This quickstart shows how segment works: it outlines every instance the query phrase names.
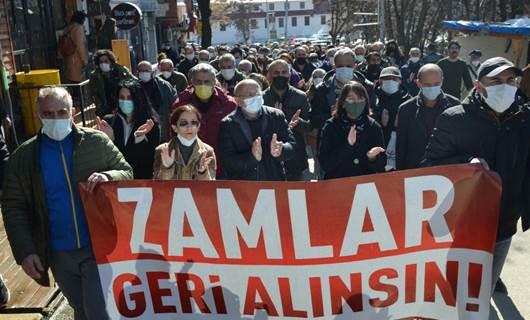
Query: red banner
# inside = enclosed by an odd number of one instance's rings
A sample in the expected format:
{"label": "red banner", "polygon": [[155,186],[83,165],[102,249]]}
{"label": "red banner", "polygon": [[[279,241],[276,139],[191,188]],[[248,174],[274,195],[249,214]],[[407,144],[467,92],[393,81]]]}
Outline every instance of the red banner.
{"label": "red banner", "polygon": [[92,193],[82,192],[94,251],[109,312],[112,318],[165,319],[244,319],[260,318],[281,319],[309,318],[332,319],[400,319],[410,317],[437,319],[487,319],[490,299],[492,254],[494,248],[501,188],[498,176],[475,165],[457,165],[317,182],[171,181],[133,181],[104,183]]}

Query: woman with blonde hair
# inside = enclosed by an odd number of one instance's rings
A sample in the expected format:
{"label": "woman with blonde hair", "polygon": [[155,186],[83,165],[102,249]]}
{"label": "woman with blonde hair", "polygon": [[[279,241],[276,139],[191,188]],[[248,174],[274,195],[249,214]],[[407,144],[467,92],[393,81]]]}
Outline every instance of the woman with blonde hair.
{"label": "woman with blonde hair", "polygon": [[154,179],[165,180],[215,180],[216,174],[216,160],[213,148],[200,140],[197,135],[200,127],[201,114],[193,105],[183,105],[176,108],[172,113],[170,119],[170,123],[171,129],[174,134],[173,138],[167,143],[162,144],[156,148],[153,175]]}

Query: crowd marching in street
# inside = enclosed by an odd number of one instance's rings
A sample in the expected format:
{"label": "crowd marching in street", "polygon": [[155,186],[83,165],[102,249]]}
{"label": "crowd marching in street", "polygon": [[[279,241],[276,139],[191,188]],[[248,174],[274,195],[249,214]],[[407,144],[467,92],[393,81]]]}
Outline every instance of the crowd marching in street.
{"label": "crowd marching in street", "polygon": [[[42,125],[41,132],[24,143],[10,155],[4,151],[2,210],[7,235],[15,258],[27,275],[43,285],[49,284],[48,268],[76,313],[75,319],[106,319],[105,303],[91,246],[89,233],[77,185],[87,181],[90,188],[107,181],[138,179],[294,181],[342,178],[446,164],[478,163],[500,175],[503,186],[493,268],[493,290],[507,290],[499,277],[520,219],[525,231],[530,227],[530,129],[529,78],[523,77],[523,71],[504,57],[482,58],[480,48],[463,53],[459,42],[431,43],[424,50],[412,47],[406,54],[396,41],[321,46],[313,43],[222,46],[203,48],[188,44],[179,51],[167,45],[154,63],[141,60],[133,73],[119,63],[110,49],[97,50],[89,63],[85,51],[78,50],[64,61],[73,82],[91,64],[90,85],[98,116],[95,128],[80,127],[73,123],[74,98],[61,87],[43,88],[38,94],[37,109]],[[2,285],[3,303],[7,302],[7,288]],[[314,175],[309,174],[309,161],[314,161]],[[468,55],[468,62],[458,57]]]}

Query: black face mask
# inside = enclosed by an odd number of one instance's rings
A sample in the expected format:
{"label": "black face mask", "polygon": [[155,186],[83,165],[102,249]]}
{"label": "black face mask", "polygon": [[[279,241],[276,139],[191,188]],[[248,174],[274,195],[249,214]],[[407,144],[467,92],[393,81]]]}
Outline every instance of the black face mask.
{"label": "black face mask", "polygon": [[296,58],[296,63],[300,65],[305,64],[307,60],[307,58],[303,57],[300,57]]}
{"label": "black face mask", "polygon": [[373,72],[375,72],[379,70],[379,66],[381,65],[377,64],[371,64],[367,66],[368,70],[368,71]]}
{"label": "black face mask", "polygon": [[275,89],[279,90],[283,90],[287,88],[289,79],[286,77],[281,76],[277,76],[272,78],[272,85]]}

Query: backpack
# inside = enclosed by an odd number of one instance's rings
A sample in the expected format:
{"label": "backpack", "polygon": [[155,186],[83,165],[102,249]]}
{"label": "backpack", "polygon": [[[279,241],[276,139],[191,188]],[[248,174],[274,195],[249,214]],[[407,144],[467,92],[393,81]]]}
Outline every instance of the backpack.
{"label": "backpack", "polygon": [[65,33],[59,37],[58,46],[58,52],[62,55],[60,56],[66,57],[70,56],[74,54],[76,50],[76,45],[70,36],[68,31],[68,33]]}

